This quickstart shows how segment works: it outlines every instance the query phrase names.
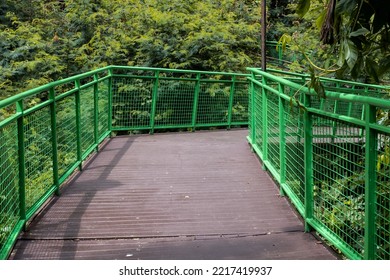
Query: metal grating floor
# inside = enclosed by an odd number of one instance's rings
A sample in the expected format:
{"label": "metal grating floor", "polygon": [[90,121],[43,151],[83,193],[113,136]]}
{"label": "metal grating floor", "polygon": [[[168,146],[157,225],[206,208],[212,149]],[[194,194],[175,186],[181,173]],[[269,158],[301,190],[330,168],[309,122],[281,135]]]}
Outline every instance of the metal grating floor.
{"label": "metal grating floor", "polygon": [[278,188],[266,172],[262,171],[260,163],[246,141],[247,130],[238,129],[229,131],[223,130],[189,133],[172,133],[149,135],[124,136],[111,139],[104,147],[62,191],[62,195],[54,198],[34,220],[27,231],[21,235],[9,259],[85,259],[96,260],[119,259],[280,259],[336,259],[335,255],[310,233],[304,233],[304,225],[285,198],[279,196]]}

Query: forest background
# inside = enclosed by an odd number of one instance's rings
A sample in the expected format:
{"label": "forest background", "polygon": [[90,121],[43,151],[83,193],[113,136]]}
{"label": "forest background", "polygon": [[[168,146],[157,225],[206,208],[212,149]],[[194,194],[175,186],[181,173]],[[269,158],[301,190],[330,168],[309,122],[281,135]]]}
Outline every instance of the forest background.
{"label": "forest background", "polygon": [[[108,65],[142,66],[215,71],[244,72],[247,66],[257,67],[261,65],[260,18],[260,0],[125,0],[0,0],[0,100],[49,82]],[[387,19],[389,13],[374,17],[370,24],[370,17],[379,13],[373,8],[362,7],[359,3],[375,3],[379,0],[362,1],[354,0],[267,0],[268,10],[267,40],[290,44],[290,51],[305,55],[295,56],[296,60],[287,66],[289,71],[306,72],[312,69],[329,74],[371,82],[378,82],[387,72],[390,66],[390,56],[387,47],[388,20],[375,22],[375,18]],[[321,40],[324,24],[330,26],[338,24],[339,34],[333,34],[337,39],[332,41]],[[385,41],[384,46],[371,43]],[[366,12],[363,19],[362,10]],[[328,7],[333,3],[336,7]]]}

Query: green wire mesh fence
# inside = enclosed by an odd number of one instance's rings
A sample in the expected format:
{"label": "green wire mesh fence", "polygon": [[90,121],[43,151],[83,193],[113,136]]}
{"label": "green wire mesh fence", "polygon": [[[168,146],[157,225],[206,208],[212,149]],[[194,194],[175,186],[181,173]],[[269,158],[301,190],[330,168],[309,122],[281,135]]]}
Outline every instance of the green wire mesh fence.
{"label": "green wire mesh fence", "polygon": [[203,127],[217,127],[222,126],[227,127],[247,125],[248,119],[248,83],[246,79],[247,75],[242,74],[210,72],[143,68],[114,67],[112,85],[112,110],[113,118],[112,131],[125,130],[149,130],[153,132],[156,129],[171,129],[184,128],[193,130]]}
{"label": "green wire mesh fence", "polygon": [[229,128],[235,126],[246,126],[248,121],[248,82],[245,74],[207,72],[146,68],[110,66],[49,84],[0,101],[0,259],[6,259],[19,234],[31,218],[54,193],[59,194],[60,187],[77,168],[82,169],[82,163],[90,154],[98,150],[100,143],[110,136],[113,131],[146,130],[152,132],[156,129],[181,129],[194,130],[198,128],[223,126]]}
{"label": "green wire mesh fence", "polygon": [[265,73],[255,68],[249,68],[252,74],[250,81],[250,130],[248,138],[252,146],[262,160],[265,168],[269,170],[281,186],[281,192],[287,194],[305,220],[307,230],[314,229],[334,246],[350,259],[390,259],[390,133],[388,113],[390,109],[390,88],[328,79],[323,79],[322,82],[326,89],[326,98],[320,98],[307,87],[308,76],[274,71]]}
{"label": "green wire mesh fence", "polygon": [[309,78],[303,75],[280,72],[265,73],[256,69],[250,69],[251,76],[243,74],[110,66],[46,85],[7,99],[0,102],[0,259],[6,259],[18,236],[31,218],[53,193],[59,193],[59,188],[90,154],[98,150],[99,144],[116,131],[144,130],[152,133],[156,130],[180,129],[193,130],[205,127],[229,127],[249,125],[249,140],[255,150],[281,186],[281,192],[287,194],[306,221],[307,230],[313,228],[348,257],[354,259],[390,259],[390,180],[389,113],[388,88],[324,79],[323,84],[327,90],[326,99],[319,99],[304,86]]}
{"label": "green wire mesh fence", "polygon": [[0,259],[6,258],[20,232],[31,218],[53,193],[59,193],[59,187],[73,172],[77,168],[81,168],[82,161],[111,133],[108,129],[109,119],[109,86],[111,78],[109,68],[98,70],[49,84],[0,101],[0,216]]}

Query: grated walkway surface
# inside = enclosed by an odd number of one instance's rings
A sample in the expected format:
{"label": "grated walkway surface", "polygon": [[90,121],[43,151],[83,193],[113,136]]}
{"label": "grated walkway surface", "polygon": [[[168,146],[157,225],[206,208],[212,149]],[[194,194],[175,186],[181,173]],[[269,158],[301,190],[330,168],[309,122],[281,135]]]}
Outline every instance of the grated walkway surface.
{"label": "grated walkway surface", "polygon": [[184,259],[336,259],[335,255],[309,233],[304,233],[304,226],[285,198],[279,196],[278,188],[266,172],[262,171],[260,163],[246,141],[247,130],[240,129],[229,131],[221,130],[190,133],[173,133],[117,137],[110,140],[104,147],[62,191],[62,196],[54,198],[34,220],[27,231],[21,235],[9,259]]}

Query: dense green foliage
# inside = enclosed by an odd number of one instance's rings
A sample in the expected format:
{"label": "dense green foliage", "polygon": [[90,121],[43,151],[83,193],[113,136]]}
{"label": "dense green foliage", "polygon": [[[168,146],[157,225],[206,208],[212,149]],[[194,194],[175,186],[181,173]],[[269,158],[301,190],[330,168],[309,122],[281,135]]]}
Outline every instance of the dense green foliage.
{"label": "dense green foliage", "polygon": [[[337,63],[338,69],[337,74],[341,77],[350,77],[363,80],[367,82],[378,82],[390,69],[390,11],[384,1],[378,0],[298,0],[297,13],[301,16],[310,15],[316,17],[316,21],[322,44],[332,46],[331,51],[337,54]],[[318,5],[322,5],[322,9],[318,10]]]}
{"label": "dense green foliage", "polygon": [[142,1],[130,0],[73,0],[65,1],[53,0],[49,1],[31,0],[5,0],[0,3],[0,99],[28,89],[61,78],[103,66],[114,64],[201,70],[236,71],[245,71],[246,66],[259,64],[260,41],[259,11],[256,1],[232,0],[214,1],[146,0]]}

